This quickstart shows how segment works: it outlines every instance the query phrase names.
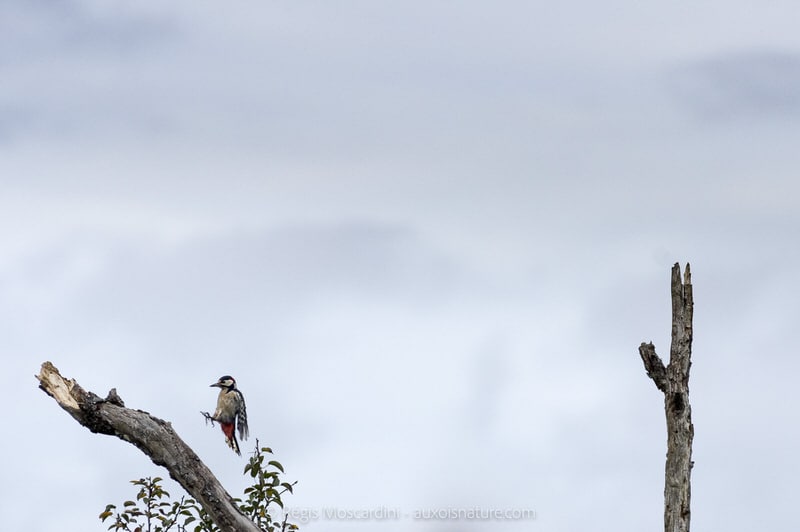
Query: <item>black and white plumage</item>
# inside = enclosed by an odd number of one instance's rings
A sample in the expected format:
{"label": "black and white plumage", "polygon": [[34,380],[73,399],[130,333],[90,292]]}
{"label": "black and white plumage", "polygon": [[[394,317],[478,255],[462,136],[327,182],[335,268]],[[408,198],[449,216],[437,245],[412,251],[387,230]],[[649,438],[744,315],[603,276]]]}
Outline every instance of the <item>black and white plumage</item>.
{"label": "black and white plumage", "polygon": [[235,432],[237,428],[239,436],[242,440],[247,440],[249,433],[245,401],[241,391],[237,388],[235,379],[229,375],[224,375],[215,383],[209,386],[220,388],[216,409],[213,416],[206,416],[215,421],[219,422],[229,447],[239,455],[241,454]]}

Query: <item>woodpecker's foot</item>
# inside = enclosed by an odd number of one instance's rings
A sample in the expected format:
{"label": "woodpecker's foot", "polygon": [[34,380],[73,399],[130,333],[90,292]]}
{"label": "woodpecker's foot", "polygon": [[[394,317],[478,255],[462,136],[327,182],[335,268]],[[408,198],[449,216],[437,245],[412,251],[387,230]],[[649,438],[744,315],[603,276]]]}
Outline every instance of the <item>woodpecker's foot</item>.
{"label": "woodpecker's foot", "polygon": [[204,417],[207,425],[210,421],[213,427],[214,425],[215,420],[213,416],[207,412],[202,412],[201,410],[201,413]]}

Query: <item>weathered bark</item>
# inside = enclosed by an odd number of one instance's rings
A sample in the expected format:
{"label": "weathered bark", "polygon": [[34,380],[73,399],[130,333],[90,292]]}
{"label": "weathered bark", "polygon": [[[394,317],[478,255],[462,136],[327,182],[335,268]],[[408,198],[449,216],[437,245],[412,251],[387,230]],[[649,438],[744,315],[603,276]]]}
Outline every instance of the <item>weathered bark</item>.
{"label": "weathered bark", "polygon": [[693,464],[691,454],[694,431],[691,419],[688,384],[691,361],[693,302],[690,267],[687,262],[682,283],[680,266],[676,263],[672,269],[671,291],[672,301],[672,324],[670,362],[666,367],[656,353],[653,343],[642,343],[639,352],[648,375],[664,394],[667,429],[667,453],[665,471],[665,532],[689,532],[690,516],[690,477]]}
{"label": "weathered bark", "polygon": [[157,465],[165,467],[171,476],[194,498],[200,503],[220,530],[227,532],[259,532],[259,528],[242,513],[213,474],[188,445],[177,435],[170,424],[143,411],[126,408],[113,388],[105,399],[84,390],[73,379],[66,380],[50,362],[44,362],[37,378],[41,388],[77,421],[94,433],[113,435],[138,447]]}

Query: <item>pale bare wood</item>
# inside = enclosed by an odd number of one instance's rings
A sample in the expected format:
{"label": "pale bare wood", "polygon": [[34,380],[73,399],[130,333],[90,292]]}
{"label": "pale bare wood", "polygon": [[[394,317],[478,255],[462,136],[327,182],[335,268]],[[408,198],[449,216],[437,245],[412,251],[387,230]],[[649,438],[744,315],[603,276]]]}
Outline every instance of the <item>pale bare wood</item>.
{"label": "pale bare wood", "polygon": [[115,436],[134,445],[147,455],[155,464],[166,468],[172,478],[176,481],[195,499],[202,505],[216,525],[224,532],[259,532],[259,528],[240,511],[231,497],[208,468],[195,453],[176,433],[169,422],[157,418],[144,411],[126,408],[113,388],[104,400],[92,392],[87,392],[73,379],[65,379],[51,362],[44,362],[37,378],[43,391],[49,395],[78,422],[92,432]]}

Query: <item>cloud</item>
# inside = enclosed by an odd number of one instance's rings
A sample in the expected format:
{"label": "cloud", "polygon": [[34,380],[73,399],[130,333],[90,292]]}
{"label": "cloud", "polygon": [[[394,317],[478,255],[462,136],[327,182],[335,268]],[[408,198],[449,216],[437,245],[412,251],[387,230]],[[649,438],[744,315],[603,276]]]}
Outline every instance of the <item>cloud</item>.
{"label": "cloud", "polygon": [[700,119],[715,122],[724,122],[744,120],[796,120],[800,114],[800,52],[762,50],[725,53],[694,62],[671,72],[670,88],[674,95],[689,111]]}
{"label": "cloud", "polygon": [[15,46],[0,48],[0,63],[5,66],[47,62],[55,58],[62,62],[78,56],[100,56],[111,53],[118,59],[120,53],[128,53],[157,44],[164,44],[164,40],[175,33],[175,27],[167,16],[157,14],[154,10],[147,11],[128,6],[110,6],[97,2],[78,0],[52,1],[47,0],[29,1],[11,0],[0,5],[0,39]]}
{"label": "cloud", "polygon": [[[186,358],[180,353],[191,353],[195,360],[213,360],[225,342],[237,338],[228,350],[252,351],[252,343],[279,342],[288,331],[296,331],[315,309],[331,310],[330,321],[344,310],[378,302],[403,308],[441,308],[450,298],[479,290],[484,281],[469,267],[432,246],[412,230],[396,225],[356,221],[332,225],[306,224],[199,237],[172,244],[116,234],[70,232],[59,236],[60,243],[21,257],[5,266],[0,291],[4,296],[0,309],[13,323],[26,325],[18,334],[35,328],[64,341],[63,348],[77,353],[102,351],[97,342],[111,334],[133,339],[144,356],[178,364]],[[56,318],[67,309],[71,309],[66,320]],[[146,356],[149,344],[155,351]]]}
{"label": "cloud", "polygon": [[7,142],[22,137],[65,138],[90,131],[107,130],[116,121],[144,131],[162,128],[164,120],[145,112],[147,105],[132,103],[142,85],[123,70],[127,68],[142,69],[143,59],[158,50],[162,53],[181,32],[171,17],[156,10],[119,4],[111,6],[96,2],[75,0],[26,2],[13,0],[0,5],[0,67],[6,80],[0,94],[0,139]]}

